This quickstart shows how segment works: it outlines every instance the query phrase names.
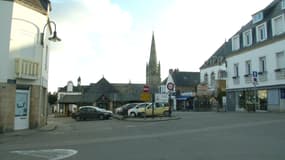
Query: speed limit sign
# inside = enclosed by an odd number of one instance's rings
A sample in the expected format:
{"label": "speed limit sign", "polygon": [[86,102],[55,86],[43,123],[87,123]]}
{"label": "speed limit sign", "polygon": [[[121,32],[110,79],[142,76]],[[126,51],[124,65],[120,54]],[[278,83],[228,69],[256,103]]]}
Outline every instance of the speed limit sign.
{"label": "speed limit sign", "polygon": [[167,84],[167,89],[173,91],[174,89],[174,83],[170,82]]}

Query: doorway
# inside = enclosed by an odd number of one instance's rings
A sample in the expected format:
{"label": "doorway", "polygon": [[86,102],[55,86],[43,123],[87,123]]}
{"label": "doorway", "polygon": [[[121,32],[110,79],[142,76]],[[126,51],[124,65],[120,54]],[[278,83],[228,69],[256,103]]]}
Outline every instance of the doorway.
{"label": "doorway", "polygon": [[14,128],[15,130],[28,129],[29,127],[29,107],[30,109],[29,97],[30,95],[29,90],[16,90],[16,96],[15,113],[15,121]]}

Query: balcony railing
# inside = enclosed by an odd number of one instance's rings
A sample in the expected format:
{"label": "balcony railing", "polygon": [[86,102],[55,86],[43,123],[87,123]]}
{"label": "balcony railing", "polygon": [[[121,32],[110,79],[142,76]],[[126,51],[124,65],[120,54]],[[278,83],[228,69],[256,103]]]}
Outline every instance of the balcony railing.
{"label": "balcony railing", "polygon": [[15,60],[15,68],[16,78],[21,79],[27,79],[34,80],[38,79],[39,73],[39,63],[29,60],[18,58],[16,59]]}
{"label": "balcony railing", "polygon": [[280,80],[285,79],[285,68],[277,68],[279,69],[275,69],[276,77],[277,80]]}

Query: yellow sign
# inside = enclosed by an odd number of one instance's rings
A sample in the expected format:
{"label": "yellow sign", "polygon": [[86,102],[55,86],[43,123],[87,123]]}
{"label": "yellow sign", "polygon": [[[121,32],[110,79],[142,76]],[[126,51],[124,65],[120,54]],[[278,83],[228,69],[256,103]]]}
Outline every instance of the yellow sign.
{"label": "yellow sign", "polygon": [[149,101],[147,102],[151,101],[151,94],[147,92],[142,92],[140,96],[140,100],[145,101]]}

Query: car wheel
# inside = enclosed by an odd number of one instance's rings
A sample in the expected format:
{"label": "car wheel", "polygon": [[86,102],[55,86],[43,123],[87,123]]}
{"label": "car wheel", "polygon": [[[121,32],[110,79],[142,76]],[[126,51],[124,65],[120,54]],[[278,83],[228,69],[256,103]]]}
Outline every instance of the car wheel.
{"label": "car wheel", "polygon": [[165,116],[169,116],[169,112],[168,111],[164,111],[163,114]]}
{"label": "car wheel", "polygon": [[140,115],[141,117],[145,117],[145,113],[141,113]]}
{"label": "car wheel", "polygon": [[102,120],[104,120],[104,115],[99,115],[99,119]]}
{"label": "car wheel", "polygon": [[74,119],[76,119],[76,121],[80,121],[81,120],[80,116],[78,116]]}
{"label": "car wheel", "polygon": [[136,117],[136,113],[133,112],[129,115],[131,115],[131,117]]}

